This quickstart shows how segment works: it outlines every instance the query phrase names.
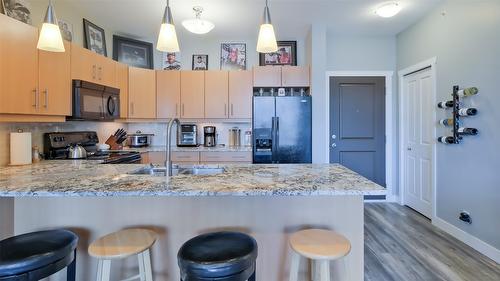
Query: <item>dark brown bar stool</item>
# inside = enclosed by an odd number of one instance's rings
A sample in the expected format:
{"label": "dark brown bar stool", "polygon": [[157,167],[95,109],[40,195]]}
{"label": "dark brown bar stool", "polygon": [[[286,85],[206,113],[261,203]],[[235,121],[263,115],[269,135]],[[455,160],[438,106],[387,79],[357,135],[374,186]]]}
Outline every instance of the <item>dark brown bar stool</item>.
{"label": "dark brown bar stool", "polygon": [[78,239],[77,235],[72,232],[67,230],[60,229],[56,230],[43,231],[28,233],[16,236],[0,241],[0,281],[37,281],[47,277],[67,267],[67,281],[75,281],[76,269],[76,250]]}
{"label": "dark brown bar stool", "polygon": [[225,281],[255,281],[257,252],[258,248],[255,239],[250,236],[243,233],[235,232],[215,232],[197,236],[187,241],[180,249],[178,253],[178,264],[180,268],[181,276],[181,281],[206,281],[210,280]]}

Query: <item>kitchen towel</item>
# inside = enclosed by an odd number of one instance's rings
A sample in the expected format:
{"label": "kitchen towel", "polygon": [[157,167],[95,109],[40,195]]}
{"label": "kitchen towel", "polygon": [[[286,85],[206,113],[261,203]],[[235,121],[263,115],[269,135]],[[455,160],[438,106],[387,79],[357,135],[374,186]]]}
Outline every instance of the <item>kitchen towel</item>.
{"label": "kitchen towel", "polygon": [[26,165],[32,163],[32,145],[31,132],[18,132],[16,133],[10,133],[10,165]]}

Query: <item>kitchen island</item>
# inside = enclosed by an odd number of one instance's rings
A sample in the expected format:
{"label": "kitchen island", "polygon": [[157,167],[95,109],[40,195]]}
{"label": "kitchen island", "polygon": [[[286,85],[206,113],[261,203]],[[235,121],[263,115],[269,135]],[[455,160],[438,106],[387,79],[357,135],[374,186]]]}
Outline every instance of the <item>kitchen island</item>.
{"label": "kitchen island", "polygon": [[[259,255],[257,263],[257,280],[287,280],[289,263],[287,239],[290,234],[299,229],[317,227],[332,229],[346,236],[352,243],[351,253],[345,258],[346,268],[342,262],[332,264],[332,276],[338,280],[363,280],[363,195],[376,195],[385,194],[385,189],[340,165],[303,164],[291,165],[218,165],[206,167],[223,169],[223,173],[212,175],[180,175],[169,178],[158,176],[131,174],[145,165],[97,165],[91,161],[46,161],[39,164],[19,167],[0,168],[0,197],[14,197],[14,234],[41,229],[60,227],[72,228],[81,238],[78,251],[78,280],[92,280],[96,270],[96,261],[88,257],[86,250],[87,245],[101,235],[124,228],[141,226],[151,228],[159,234],[159,238],[153,249],[153,263],[156,280],[179,280],[176,262],[176,253],[182,243],[194,236],[203,232],[227,229],[245,232],[255,237],[259,246]],[[134,259],[115,266],[115,276],[125,277],[135,265]],[[305,280],[307,265],[304,261],[301,281]]]}

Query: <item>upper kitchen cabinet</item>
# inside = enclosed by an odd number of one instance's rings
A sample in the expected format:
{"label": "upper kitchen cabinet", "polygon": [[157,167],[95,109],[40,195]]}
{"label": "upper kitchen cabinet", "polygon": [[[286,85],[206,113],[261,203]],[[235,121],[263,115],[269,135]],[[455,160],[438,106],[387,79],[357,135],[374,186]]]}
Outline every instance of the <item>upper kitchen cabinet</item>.
{"label": "upper kitchen cabinet", "polygon": [[298,66],[282,66],[282,87],[308,87],[310,84],[310,69],[308,66],[304,67]]}
{"label": "upper kitchen cabinet", "polygon": [[252,75],[252,71],[229,71],[229,118],[233,118],[237,119],[244,118],[252,118],[252,81],[253,83]]}
{"label": "upper kitchen cabinet", "polygon": [[116,82],[115,61],[78,46],[72,43],[71,62],[71,78],[74,79],[83,80],[107,86],[116,87]]}
{"label": "upper kitchen cabinet", "polygon": [[181,92],[180,88],[181,86],[181,72],[179,71],[160,70],[156,72],[156,84],[157,106],[157,118],[180,118],[180,114]]}
{"label": "upper kitchen cabinet", "polygon": [[205,103],[205,118],[228,118],[228,90],[228,71],[205,71],[205,98],[204,96]]}
{"label": "upper kitchen cabinet", "polygon": [[204,79],[205,71],[181,71],[181,118],[196,118],[200,119],[204,118]]}
{"label": "upper kitchen cabinet", "polygon": [[281,87],[281,74],[282,68],[279,66],[255,66],[253,69],[253,85],[256,87]]}
{"label": "upper kitchen cabinet", "polygon": [[116,62],[115,66],[116,76],[116,87],[120,89],[120,118],[126,119],[128,116],[128,104],[129,106],[128,97],[128,86],[129,88],[128,81],[128,77],[129,73],[128,66],[125,64],[120,63]]}
{"label": "upper kitchen cabinet", "polygon": [[4,15],[0,14],[0,57],[1,61],[0,66],[0,113],[27,114],[35,114],[40,105],[40,93],[38,90],[38,52],[37,47],[38,33],[38,29],[8,17]]}
{"label": "upper kitchen cabinet", "polygon": [[71,115],[71,97],[72,89],[70,73],[71,63],[70,65],[71,55],[71,43],[64,41],[65,52],[50,52],[39,50],[38,55],[39,65],[38,69],[39,81],[39,107],[36,114],[67,116]]}
{"label": "upper kitchen cabinet", "polygon": [[156,75],[154,70],[133,67],[129,67],[129,107],[128,116],[129,118],[150,119],[156,118]]}

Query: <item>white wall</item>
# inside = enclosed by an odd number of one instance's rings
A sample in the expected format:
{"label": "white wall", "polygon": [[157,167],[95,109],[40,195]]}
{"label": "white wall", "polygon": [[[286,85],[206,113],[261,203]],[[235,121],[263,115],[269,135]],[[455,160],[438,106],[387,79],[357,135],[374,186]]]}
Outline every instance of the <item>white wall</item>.
{"label": "white wall", "polygon": [[[478,128],[480,133],[478,137],[465,137],[460,145],[437,145],[437,216],[452,225],[480,239],[500,250],[500,176],[499,170],[500,164],[500,128],[499,124],[500,114],[498,107],[500,103],[499,87],[500,67],[500,1],[495,0],[475,1],[447,1],[414,26],[399,34],[397,39],[398,69],[402,69],[432,57],[437,57],[437,101],[449,100],[453,84],[461,87],[476,86],[480,91],[478,96],[464,99],[466,105],[479,108],[479,115],[465,120],[463,125]],[[469,225],[458,220],[460,210],[470,211],[473,223]],[[449,112],[435,108],[438,119],[451,116]],[[438,135],[449,135],[448,130],[438,126]]]}

